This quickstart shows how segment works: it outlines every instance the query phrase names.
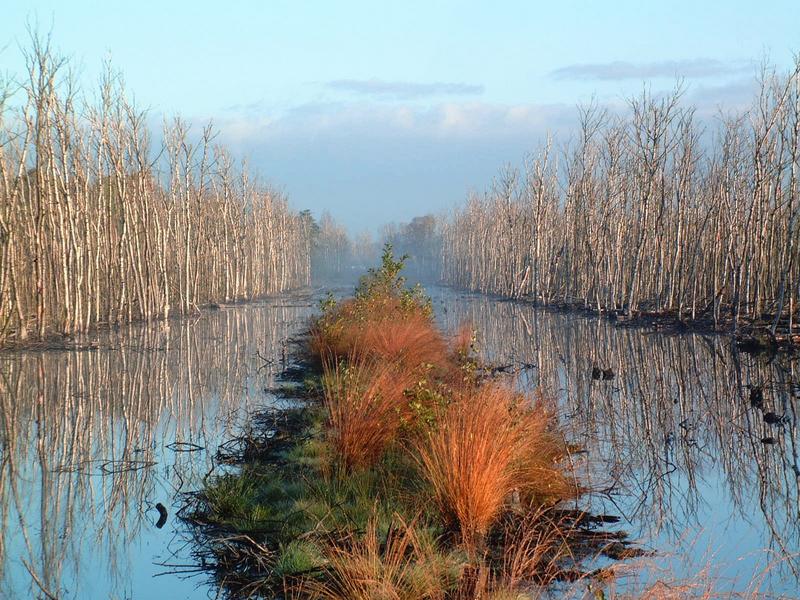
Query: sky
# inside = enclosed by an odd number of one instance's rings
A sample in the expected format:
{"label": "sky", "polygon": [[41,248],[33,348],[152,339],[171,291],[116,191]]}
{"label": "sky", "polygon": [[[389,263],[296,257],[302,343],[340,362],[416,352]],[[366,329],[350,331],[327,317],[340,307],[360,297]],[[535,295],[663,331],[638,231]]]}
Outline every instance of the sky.
{"label": "sky", "polygon": [[219,132],[218,138],[270,183],[286,192],[294,208],[329,212],[353,232],[376,229],[381,223],[451,210],[472,191],[482,192],[503,165],[518,164],[550,134],[567,141],[575,126],[578,106],[593,101],[618,107],[645,87],[655,92],[671,89],[679,77],[686,87],[684,103],[696,105],[700,114],[745,108],[751,100],[757,66],[766,60],[780,69],[788,69],[800,47],[800,1],[707,0],[651,2],[645,0],[472,2],[230,1],[80,1],[0,0],[0,73],[21,77],[29,26],[52,33],[53,45],[73,62],[86,90],[93,90],[105,58],[124,74],[127,89],[155,124],[179,114],[199,128],[211,120]]}

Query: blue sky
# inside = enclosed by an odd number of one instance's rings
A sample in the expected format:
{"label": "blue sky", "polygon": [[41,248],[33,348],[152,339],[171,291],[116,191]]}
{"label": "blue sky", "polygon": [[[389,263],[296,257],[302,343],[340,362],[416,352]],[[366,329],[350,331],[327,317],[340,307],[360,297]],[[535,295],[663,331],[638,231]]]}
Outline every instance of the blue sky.
{"label": "blue sky", "polygon": [[646,85],[656,91],[673,87],[676,76],[685,77],[687,101],[709,115],[719,106],[736,108],[749,101],[756,65],[766,57],[780,68],[787,68],[800,47],[800,1],[545,2],[244,2],[176,1],[102,2],[2,0],[0,11],[0,70],[14,75],[23,72],[19,46],[27,44],[26,22],[38,22],[40,31],[52,28],[54,45],[78,65],[88,90],[96,79],[103,58],[109,55],[141,107],[149,107],[154,121],[178,113],[199,124],[212,118],[225,142],[270,181],[287,192],[295,208],[327,209],[353,231],[453,207],[471,190],[482,190],[504,163],[518,163],[549,131],[565,139],[574,123],[576,105],[596,98],[600,103],[619,104]]}

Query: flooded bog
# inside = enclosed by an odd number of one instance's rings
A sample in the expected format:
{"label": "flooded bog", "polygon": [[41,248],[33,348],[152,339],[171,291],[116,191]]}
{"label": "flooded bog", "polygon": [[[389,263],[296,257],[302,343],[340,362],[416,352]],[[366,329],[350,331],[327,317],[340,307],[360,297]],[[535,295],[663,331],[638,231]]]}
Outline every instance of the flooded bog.
{"label": "flooded bog", "polygon": [[798,487],[797,407],[800,400],[800,363],[785,356],[756,358],[736,351],[729,337],[695,335],[670,336],[648,330],[619,328],[604,320],[536,309],[530,305],[444,290],[433,290],[439,317],[449,329],[469,321],[477,331],[480,353],[516,375],[521,385],[539,387],[544,396],[556,401],[560,422],[569,440],[584,450],[573,458],[581,465],[591,491],[588,510],[621,517],[617,526],[656,554],[621,567],[618,589],[661,580],[676,585],[692,584],[696,594],[709,584],[717,591],[736,591],[745,595],[757,591],[779,597],[797,597],[800,562]]}
{"label": "flooded bog", "polygon": [[[136,326],[101,335],[94,347],[79,351],[6,352],[0,355],[0,507],[3,523],[0,539],[0,598],[213,598],[219,591],[192,559],[192,535],[174,514],[182,505],[182,493],[196,490],[213,467],[216,448],[239,431],[249,411],[275,402],[267,392],[291,351],[286,342],[318,306],[310,298],[287,296],[268,301],[225,308],[165,326]],[[735,352],[728,337],[669,336],[643,329],[624,329],[598,319],[541,310],[528,305],[434,287],[430,289],[439,321],[449,331],[468,321],[478,332],[480,354],[556,403],[561,428],[580,451],[573,456],[590,492],[579,507],[621,519],[610,528],[623,530],[654,555],[618,563],[616,590],[633,590],[655,580],[742,592],[758,591],[793,598],[798,590],[799,551],[797,423],[800,366],[786,357],[758,358]]]}
{"label": "flooded bog", "polygon": [[[190,541],[175,513],[180,507],[181,493],[197,489],[212,466],[217,446],[238,429],[248,410],[272,402],[265,390],[287,354],[285,339],[297,332],[313,303],[308,298],[287,295],[277,299],[205,312],[196,318],[171,321],[168,327],[139,325],[103,334],[87,350],[0,353],[0,508],[3,528],[0,537],[0,598],[118,599],[137,598],[203,598],[216,595],[203,577],[190,577]],[[159,502],[167,512],[166,521],[159,527]]]}

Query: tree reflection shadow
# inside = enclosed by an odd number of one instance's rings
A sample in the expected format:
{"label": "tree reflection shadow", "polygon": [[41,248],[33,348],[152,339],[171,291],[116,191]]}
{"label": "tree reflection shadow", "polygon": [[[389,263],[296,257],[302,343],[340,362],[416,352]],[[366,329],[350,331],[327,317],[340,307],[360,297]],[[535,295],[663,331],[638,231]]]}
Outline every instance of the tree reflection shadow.
{"label": "tree reflection shadow", "polygon": [[170,322],[168,327],[133,326],[101,335],[97,350],[0,353],[0,597],[86,597],[90,592],[104,598],[117,594],[127,598],[135,586],[136,539],[155,533],[157,499],[170,506],[177,492],[194,488],[211,466],[213,454],[200,451],[230,436],[248,406],[271,402],[264,389],[280,368],[281,357],[286,357],[285,340],[295,332],[311,309],[306,298],[286,298],[207,313],[195,319]]}
{"label": "tree reflection shadow", "polygon": [[[614,506],[645,541],[660,539],[680,546],[687,533],[706,527],[709,516],[730,518],[745,523],[764,540],[754,541],[786,558],[780,564],[796,578],[800,572],[798,502],[797,398],[800,394],[800,365],[790,357],[758,358],[739,353],[728,338],[696,335],[667,335],[645,329],[616,328],[608,321],[533,308],[529,305],[439,289],[436,301],[445,325],[454,330],[460,322],[470,321],[478,332],[482,354],[498,364],[517,365],[520,385],[537,386],[559,401],[562,423],[573,441],[587,450],[584,468],[596,493],[591,501]],[[594,367],[614,370],[615,378],[607,381],[592,379]],[[754,386],[763,390],[763,405],[754,407],[749,395]],[[726,540],[735,551],[734,540]]]}

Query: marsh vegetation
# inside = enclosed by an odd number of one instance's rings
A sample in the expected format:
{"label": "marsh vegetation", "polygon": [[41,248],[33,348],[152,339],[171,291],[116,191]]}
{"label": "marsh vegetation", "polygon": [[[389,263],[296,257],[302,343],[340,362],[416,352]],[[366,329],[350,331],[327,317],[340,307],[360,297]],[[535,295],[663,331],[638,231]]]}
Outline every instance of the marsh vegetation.
{"label": "marsh vegetation", "polygon": [[465,330],[449,342],[435,327],[431,303],[420,288],[406,289],[400,271],[403,265],[386,246],[381,267],[363,277],[352,299],[324,301],[323,311],[300,342],[301,364],[305,366],[303,388],[294,392],[302,406],[275,417],[268,437],[241,447],[242,471],[214,478],[196,497],[186,516],[210,528],[208,564],[216,565],[224,582],[242,594],[321,598],[497,598],[527,584],[553,581],[577,553],[565,543],[568,533],[549,512],[561,501],[581,493],[566,460],[570,448],[554,428],[547,407],[487,373],[471,354],[472,331]]}
{"label": "marsh vegetation", "polygon": [[[531,306],[442,293],[441,319],[451,333],[449,342],[432,325],[433,304],[418,289],[402,289],[397,275],[400,264],[385,253],[383,267],[363,280],[353,299],[322,301],[323,311],[299,342],[299,362],[281,395],[294,399],[290,409],[261,413],[252,429],[225,458],[240,469],[214,478],[192,499],[186,516],[201,528],[199,560],[234,597],[359,598],[478,598],[535,597],[553,592],[581,598],[587,588],[612,594],[622,573],[638,573],[635,583],[621,584],[621,593],[641,597],[759,597],[797,577],[795,426],[792,397],[799,392],[792,361],[769,366],[735,353],[701,364],[680,358],[682,339],[628,334],[622,340],[636,345],[620,348],[610,325],[561,316],[544,317]],[[760,497],[759,537],[749,549],[754,556],[725,555],[725,560],[746,560],[750,570],[724,581],[708,573],[696,548],[697,538],[719,544],[714,532],[697,529],[705,501],[713,499],[702,472],[710,467],[731,485],[725,515],[750,514],[752,493]],[[613,525],[622,519],[643,539],[660,540],[664,547],[654,553],[629,541],[625,530]],[[463,322],[487,328],[481,360],[474,352],[474,331]],[[752,389],[769,390],[768,406],[751,403]],[[784,410],[779,424],[764,418],[769,410]],[[614,377],[591,377],[598,363]],[[654,565],[670,563],[669,576],[659,576]],[[573,341],[586,355],[567,351]]]}
{"label": "marsh vegetation", "polygon": [[[41,595],[39,583],[60,599],[165,594],[177,597],[238,591],[234,564],[244,568],[251,553],[228,554],[247,540],[231,535],[231,527],[250,528],[248,536],[263,547],[271,525],[268,512],[253,516],[253,507],[298,492],[298,485],[280,489],[271,470],[261,470],[264,496],[250,491],[243,504],[229,504],[229,520],[209,529],[186,526],[174,516],[208,474],[238,473],[247,447],[255,451],[295,416],[299,401],[285,398],[302,390],[319,394],[319,380],[294,382],[275,379],[291,364],[285,339],[297,336],[317,309],[318,302],[286,295],[275,301],[226,307],[163,327],[136,323],[102,335],[98,347],[81,351],[19,351],[0,354],[0,393],[3,403],[1,503],[3,507],[1,596],[18,597]],[[478,358],[516,376],[521,389],[550,400],[553,428],[585,453],[573,454],[575,474],[587,491],[576,506],[590,514],[620,517],[620,522],[604,526],[609,533],[628,532],[631,540],[656,555],[618,562],[616,577],[603,582],[607,599],[653,588],[664,597],[701,596],[727,598],[731,590],[743,597],[791,597],[796,589],[798,548],[797,405],[800,377],[796,359],[743,355],[724,338],[614,327],[610,322],[442,288],[428,288],[437,322],[451,339],[464,322],[477,332]],[[338,506],[337,494],[359,499],[356,517],[366,524],[373,513],[376,481],[365,476],[333,490],[316,481],[321,500],[308,508],[325,517],[327,503]],[[286,572],[297,572],[313,548],[295,543],[285,556]],[[305,450],[291,455],[304,468],[315,469],[320,457],[310,442]],[[162,529],[156,529],[156,501],[165,504],[170,516]],[[615,370],[612,381],[591,379],[594,365]],[[281,439],[285,452],[309,440],[289,434]],[[351,516],[342,509],[326,517],[352,526]],[[762,389],[762,409],[751,405],[751,387]],[[763,421],[767,411],[788,417],[776,426]],[[259,567],[269,574],[278,556],[271,553]],[[323,432],[325,419],[317,412],[311,434]],[[388,518],[384,516],[375,534],[384,543]],[[242,562],[221,562],[224,557],[242,557]],[[587,562],[588,571],[609,565]],[[587,579],[576,588],[586,594]],[[256,528],[254,518],[268,519]]]}

